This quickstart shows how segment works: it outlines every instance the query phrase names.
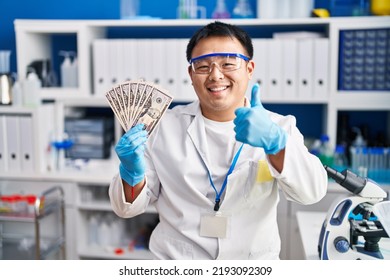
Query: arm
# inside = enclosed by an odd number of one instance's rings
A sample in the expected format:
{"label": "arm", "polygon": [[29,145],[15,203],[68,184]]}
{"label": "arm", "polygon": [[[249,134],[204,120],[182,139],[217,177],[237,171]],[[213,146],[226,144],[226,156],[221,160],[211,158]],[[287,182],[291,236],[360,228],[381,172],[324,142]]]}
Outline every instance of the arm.
{"label": "arm", "polygon": [[284,165],[285,152],[285,148],[284,148],[278,152],[274,155],[270,154],[268,157],[269,161],[274,168],[280,173],[282,173]]}
{"label": "arm", "polygon": [[234,120],[236,136],[237,140],[255,147],[259,147],[264,149],[265,153],[269,156],[269,160],[274,167],[280,172],[283,170],[284,162],[285,148],[287,140],[287,133],[277,124],[272,121],[268,113],[264,108],[260,100],[259,85],[255,84],[252,89],[251,104],[251,108],[245,107],[239,108],[235,111],[236,117]]}
{"label": "arm", "polygon": [[145,179],[144,179],[139,183],[134,186],[130,186],[126,181],[122,179],[123,189],[126,201],[126,202],[133,203],[137,197],[138,197],[145,185]]}
{"label": "arm", "polygon": [[147,132],[143,129],[143,125],[137,125],[124,134],[118,142],[115,148],[117,154],[120,161],[119,171],[122,182],[125,201],[131,203],[136,199],[141,192],[145,184],[145,147],[147,140]]}

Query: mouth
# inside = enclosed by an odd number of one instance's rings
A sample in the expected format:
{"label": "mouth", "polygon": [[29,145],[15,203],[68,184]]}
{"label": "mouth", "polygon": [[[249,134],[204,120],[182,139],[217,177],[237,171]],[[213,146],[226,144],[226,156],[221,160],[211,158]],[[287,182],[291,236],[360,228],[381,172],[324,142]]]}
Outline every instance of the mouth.
{"label": "mouth", "polygon": [[207,90],[213,93],[216,93],[224,91],[230,87],[228,86],[214,86],[206,88],[209,89]]}

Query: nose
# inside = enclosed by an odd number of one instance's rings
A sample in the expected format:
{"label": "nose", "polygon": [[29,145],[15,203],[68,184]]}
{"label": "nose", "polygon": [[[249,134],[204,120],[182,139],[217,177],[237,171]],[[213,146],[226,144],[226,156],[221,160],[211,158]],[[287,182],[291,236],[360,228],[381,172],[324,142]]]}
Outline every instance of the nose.
{"label": "nose", "polygon": [[211,80],[215,81],[223,78],[224,76],[219,67],[217,63],[215,63],[215,62],[211,64],[210,69],[209,80]]}

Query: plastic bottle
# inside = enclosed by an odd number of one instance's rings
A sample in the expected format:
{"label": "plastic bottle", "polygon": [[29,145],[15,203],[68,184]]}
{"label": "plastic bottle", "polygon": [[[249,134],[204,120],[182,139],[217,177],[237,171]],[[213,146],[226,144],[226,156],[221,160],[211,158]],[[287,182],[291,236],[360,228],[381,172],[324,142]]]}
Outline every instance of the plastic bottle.
{"label": "plastic bottle", "polygon": [[345,147],[342,145],[337,145],[335,150],[333,162],[333,166],[336,170],[341,171],[342,171],[347,168],[348,164],[347,158],[345,152]]}
{"label": "plastic bottle", "polygon": [[333,164],[334,155],[333,152],[334,152],[330,145],[328,135],[321,135],[320,141],[321,139],[321,145],[319,149],[319,157],[321,161],[324,165],[332,166]]}
{"label": "plastic bottle", "polygon": [[367,176],[368,162],[368,154],[366,144],[366,142],[363,137],[361,133],[361,130],[357,127],[353,127],[352,130],[357,133],[355,140],[352,142],[352,146],[350,147],[351,161],[352,171],[358,173],[359,176]]}
{"label": "plastic bottle", "polygon": [[254,13],[248,1],[249,0],[238,0],[236,5],[233,10],[232,17],[235,18],[254,18]]}
{"label": "plastic bottle", "polygon": [[60,50],[60,55],[64,56],[64,58],[63,62],[60,67],[61,69],[61,86],[64,87],[74,87],[74,67],[72,66],[72,62],[70,57],[72,53],[73,52],[61,51]]}
{"label": "plastic bottle", "polygon": [[88,245],[90,246],[94,246],[98,245],[98,241],[99,223],[98,218],[96,214],[91,214],[88,221]]}
{"label": "plastic bottle", "polygon": [[219,19],[230,18],[231,16],[226,7],[225,1],[223,0],[217,0],[216,8],[214,10],[212,16],[213,19]]}
{"label": "plastic bottle", "polygon": [[111,231],[111,225],[108,216],[102,216],[102,219],[101,217],[99,225],[98,230],[98,242],[99,246],[106,248],[112,246]]}
{"label": "plastic bottle", "polygon": [[78,87],[78,59],[76,55],[75,55],[72,62],[71,67],[72,67],[71,74],[71,87]]}
{"label": "plastic bottle", "polygon": [[33,70],[27,75],[27,79],[23,82],[22,90],[23,88],[23,96],[24,104],[27,106],[32,107],[36,107],[40,105],[40,96],[39,96],[41,88],[41,82],[38,76],[35,72],[35,70]]}
{"label": "plastic bottle", "polygon": [[15,78],[15,81],[12,88],[12,105],[15,106],[22,106],[23,104],[23,93],[21,84],[17,78]]}

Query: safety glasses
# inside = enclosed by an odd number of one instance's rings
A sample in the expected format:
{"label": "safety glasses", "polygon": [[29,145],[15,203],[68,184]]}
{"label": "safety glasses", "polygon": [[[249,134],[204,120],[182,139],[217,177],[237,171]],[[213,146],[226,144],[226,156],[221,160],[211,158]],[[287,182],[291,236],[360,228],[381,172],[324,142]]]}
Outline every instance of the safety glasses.
{"label": "safety glasses", "polygon": [[235,53],[212,53],[192,58],[189,62],[191,65],[193,72],[197,74],[209,74],[212,70],[214,64],[222,73],[234,71],[240,69],[242,61],[248,61],[251,59],[243,54]]}

